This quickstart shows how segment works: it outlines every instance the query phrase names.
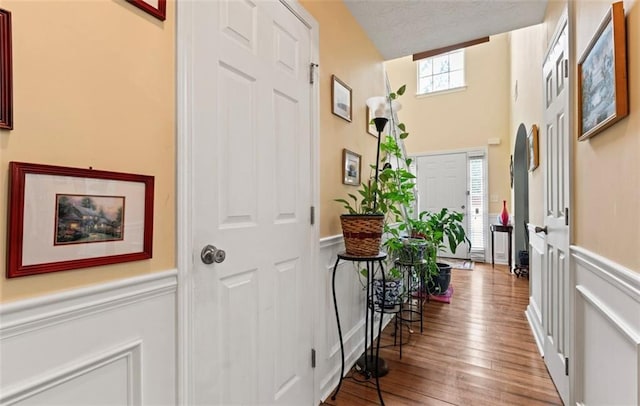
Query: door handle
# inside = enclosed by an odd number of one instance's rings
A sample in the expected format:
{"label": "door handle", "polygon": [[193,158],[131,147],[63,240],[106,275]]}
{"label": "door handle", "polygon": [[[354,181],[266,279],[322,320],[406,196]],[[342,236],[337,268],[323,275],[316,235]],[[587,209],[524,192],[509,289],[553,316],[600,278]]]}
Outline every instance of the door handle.
{"label": "door handle", "polygon": [[224,261],[226,257],[226,251],[219,249],[212,245],[206,245],[201,252],[201,259],[203,263],[208,264],[212,264],[213,262],[220,263]]}
{"label": "door handle", "polygon": [[548,230],[547,231],[547,226],[541,227],[536,226],[535,228],[535,232],[538,233],[543,232],[541,233],[547,234]]}
{"label": "door handle", "polygon": [[461,209],[465,209],[465,205],[463,205],[462,204]]}

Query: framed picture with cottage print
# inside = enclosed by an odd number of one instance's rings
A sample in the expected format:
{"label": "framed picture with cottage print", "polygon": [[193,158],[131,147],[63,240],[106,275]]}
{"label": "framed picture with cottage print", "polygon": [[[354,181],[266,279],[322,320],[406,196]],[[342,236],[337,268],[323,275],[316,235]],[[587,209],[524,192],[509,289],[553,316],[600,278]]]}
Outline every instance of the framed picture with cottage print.
{"label": "framed picture with cottage print", "polygon": [[154,177],[150,176],[16,162],[9,162],[9,206],[7,272],[7,278],[111,264],[152,258]]}
{"label": "framed picture with cottage print", "polygon": [[622,2],[613,3],[611,8],[601,23],[595,35],[587,47],[578,63],[578,124],[579,128],[578,139],[582,141],[597,134],[628,115],[628,103],[625,20],[624,11]]}

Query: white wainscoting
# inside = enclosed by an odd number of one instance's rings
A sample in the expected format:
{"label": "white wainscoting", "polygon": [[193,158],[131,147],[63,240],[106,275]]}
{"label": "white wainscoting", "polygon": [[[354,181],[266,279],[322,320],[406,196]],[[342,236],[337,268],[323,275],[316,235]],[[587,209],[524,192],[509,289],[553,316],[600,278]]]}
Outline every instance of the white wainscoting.
{"label": "white wainscoting", "polygon": [[[328,398],[338,383],[340,372],[340,348],[334,306],[332,290],[332,273],[339,252],[344,251],[343,237],[340,235],[320,239],[319,272],[321,273],[316,316],[317,323],[315,340],[317,353],[316,380],[316,388],[322,402]],[[336,273],[336,294],[338,305],[345,352],[345,374],[364,351],[365,309],[365,300],[366,292],[362,284],[366,279],[359,276],[359,269],[353,262],[341,261],[338,266]],[[378,315],[377,313],[374,333],[377,337]],[[385,317],[385,325],[392,319]]]}
{"label": "white wainscoting", "polygon": [[572,262],[571,272],[574,302],[574,331],[573,362],[570,363],[574,402],[579,405],[640,405],[640,270],[633,271],[580,247],[571,246]]}
{"label": "white wainscoting", "polygon": [[176,301],[177,271],[171,270],[15,302],[0,306],[0,405],[87,405],[100,404],[123,405],[176,405]]}
{"label": "white wainscoting", "polygon": [[534,226],[528,225],[529,241],[529,303],[525,313],[533,333],[538,348],[541,355],[543,355],[544,333],[542,315],[542,295],[543,277],[545,274],[542,267],[545,266],[544,256],[546,243],[545,239],[546,235],[542,233],[535,233]]}

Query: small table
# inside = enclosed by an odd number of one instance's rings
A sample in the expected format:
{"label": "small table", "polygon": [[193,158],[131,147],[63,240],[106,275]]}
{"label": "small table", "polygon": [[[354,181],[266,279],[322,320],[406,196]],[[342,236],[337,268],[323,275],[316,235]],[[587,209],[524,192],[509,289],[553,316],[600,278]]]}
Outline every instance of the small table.
{"label": "small table", "polygon": [[[383,288],[382,297],[386,297],[384,262],[387,257],[386,253],[380,252],[376,255],[365,257],[353,256],[342,252],[337,254],[337,259],[334,266],[332,276],[332,291],[340,345],[341,355],[341,370],[338,385],[330,399],[334,400],[339,392],[344,376],[345,361],[343,340],[335,288],[335,278],[338,265],[341,260],[359,263],[366,262],[367,277],[366,292],[365,335],[364,354],[356,363],[360,370],[367,378],[374,377],[375,379],[380,404],[384,406],[379,380],[379,377],[385,375],[388,371],[388,367],[386,361],[379,356],[380,343],[383,321],[383,313],[396,312],[392,310],[387,310],[382,306],[376,305],[373,297],[374,293],[372,287],[375,273],[377,272],[376,265],[381,275]],[[374,349],[373,339],[374,333],[374,321],[376,312],[382,313],[380,316],[378,326],[378,337],[377,344]],[[370,349],[368,340],[369,336],[371,339]],[[401,306],[395,306],[399,309]]]}
{"label": "small table", "polygon": [[492,267],[494,267],[494,232],[504,232],[508,233],[508,259],[509,273],[512,269],[512,237],[513,225],[507,225],[507,226],[496,224],[491,224],[490,228],[491,232],[491,249],[492,263]]}

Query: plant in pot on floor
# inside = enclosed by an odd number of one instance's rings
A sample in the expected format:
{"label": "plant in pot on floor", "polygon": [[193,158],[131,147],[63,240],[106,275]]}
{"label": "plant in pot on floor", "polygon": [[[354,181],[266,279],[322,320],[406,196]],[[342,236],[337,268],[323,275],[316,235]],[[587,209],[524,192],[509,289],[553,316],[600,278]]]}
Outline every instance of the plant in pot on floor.
{"label": "plant in pot on floor", "polygon": [[444,294],[449,287],[451,276],[451,265],[437,262],[437,252],[443,248],[448,247],[451,252],[455,252],[459,245],[466,242],[470,250],[471,243],[465,232],[463,225],[464,214],[443,208],[440,212],[433,213],[427,212],[421,212],[419,218],[425,223],[422,231],[433,244],[433,249],[429,250],[428,255],[431,262],[436,264],[438,271],[437,276],[431,278],[427,285],[430,294]]}

